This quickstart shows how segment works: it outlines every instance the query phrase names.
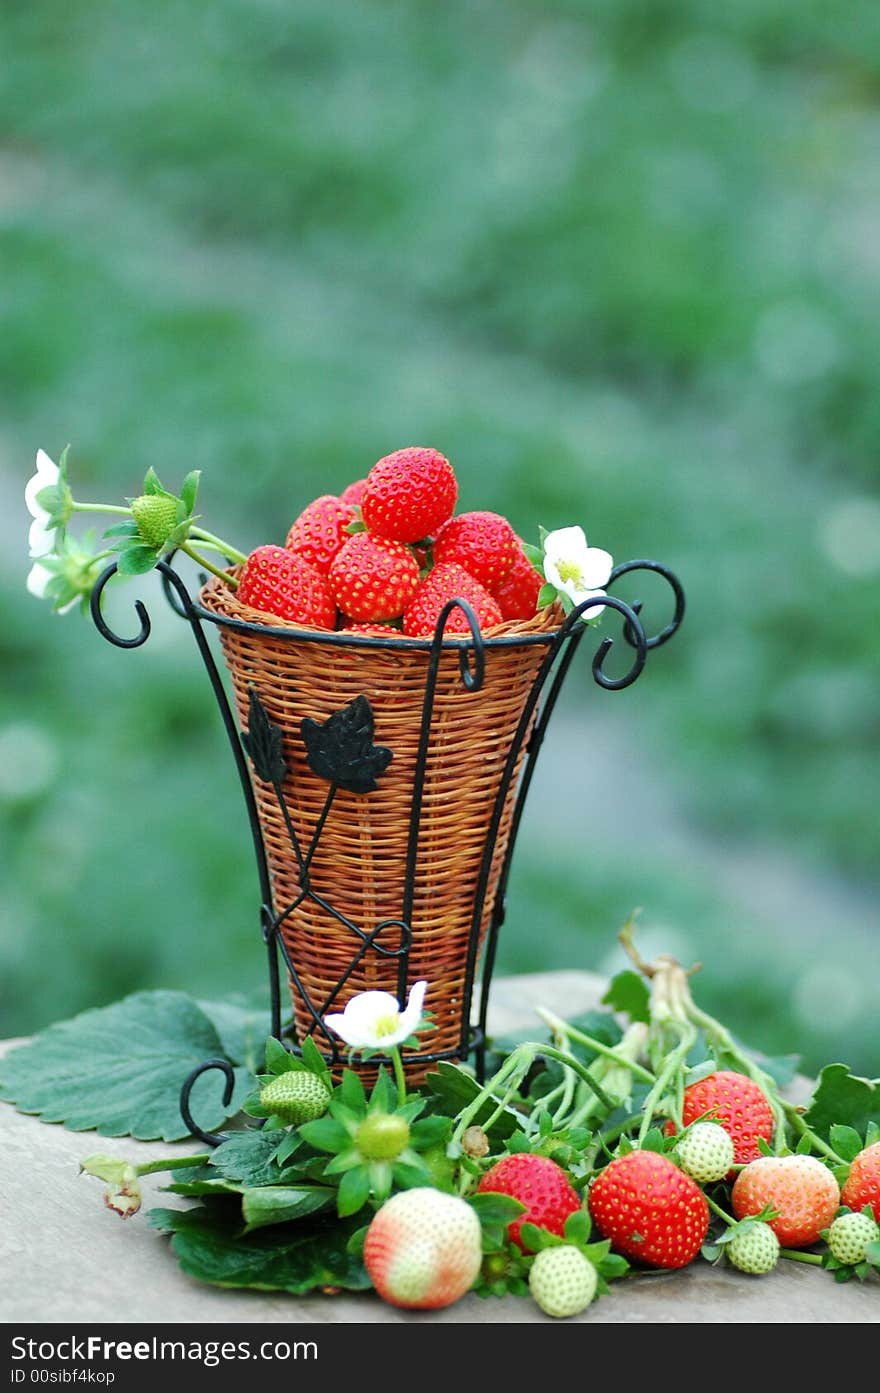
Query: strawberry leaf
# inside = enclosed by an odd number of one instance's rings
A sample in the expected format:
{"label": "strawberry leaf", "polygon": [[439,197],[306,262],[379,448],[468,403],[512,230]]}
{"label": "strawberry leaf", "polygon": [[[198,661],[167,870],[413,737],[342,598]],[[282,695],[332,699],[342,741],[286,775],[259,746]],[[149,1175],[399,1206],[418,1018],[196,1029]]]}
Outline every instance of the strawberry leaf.
{"label": "strawberry leaf", "polygon": [[336,1192],[328,1186],[309,1185],[296,1187],[269,1185],[244,1190],[242,1197],[242,1211],[246,1224],[245,1233],[276,1224],[289,1222],[330,1207],[336,1196]]}
{"label": "strawberry leaf", "polygon": [[180,498],[184,506],[186,516],[190,515],[194,510],[200,479],[201,470],[193,470],[186,475],[181,486]]}
{"label": "strawberry leaf", "polygon": [[831,1129],[835,1124],[852,1128],[860,1135],[864,1135],[870,1122],[880,1124],[880,1088],[867,1079],[852,1075],[844,1064],[836,1063],[824,1067],[804,1119],[808,1126],[826,1141],[830,1138]]}
{"label": "strawberry leaf", "polygon": [[831,1145],[840,1157],[846,1162],[852,1161],[862,1149],[863,1145],[861,1137],[858,1131],[851,1127],[839,1124],[833,1124],[830,1129],[829,1137]]}
{"label": "strawberry leaf", "polygon": [[127,546],[120,551],[117,566],[118,574],[125,576],[134,576],[147,573],[155,567],[158,559],[158,553],[154,548],[135,543]]}
{"label": "strawberry leaf", "polygon": [[612,978],[607,991],[602,999],[602,1003],[610,1006],[613,1010],[627,1014],[633,1022],[646,1022],[650,1021],[649,1004],[649,990],[643,977],[632,970],[623,970]]}

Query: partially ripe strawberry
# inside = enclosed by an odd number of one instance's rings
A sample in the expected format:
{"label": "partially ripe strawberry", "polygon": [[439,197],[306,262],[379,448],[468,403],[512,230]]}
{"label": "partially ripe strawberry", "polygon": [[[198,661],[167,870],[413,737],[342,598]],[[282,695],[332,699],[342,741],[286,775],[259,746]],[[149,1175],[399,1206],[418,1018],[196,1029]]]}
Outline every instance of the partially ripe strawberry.
{"label": "partially ripe strawberry", "polygon": [[375,1289],[383,1299],[399,1307],[433,1309],[448,1306],[460,1298],[471,1288],[479,1273],[482,1255],[480,1226],[474,1210],[461,1198],[427,1187],[419,1187],[398,1193],[384,1203],[370,1223],[364,1246],[364,1263]]}
{"label": "partially ripe strawberry", "polygon": [[772,1228],[765,1222],[756,1222],[737,1233],[725,1247],[725,1253],[731,1263],[739,1270],[752,1275],[763,1275],[774,1269],[778,1261],[780,1244]]}
{"label": "partially ripe strawberry", "polygon": [[531,1294],[538,1305],[545,1314],[559,1318],[569,1317],[580,1313],[593,1301],[597,1287],[597,1272],[592,1263],[574,1245],[560,1245],[544,1249],[537,1254],[531,1267],[528,1280]]}
{"label": "partially ripe strawberry", "polygon": [[817,1241],[821,1233],[831,1222],[840,1204],[840,1191],[836,1180],[828,1168],[814,1156],[794,1154],[782,1157],[762,1157],[751,1162],[738,1176],[732,1190],[731,1199],[734,1214],[739,1219],[758,1214],[768,1206],[776,1211],[778,1217],[767,1220],[783,1247],[798,1248],[809,1246]]}
{"label": "partially ripe strawberry", "polygon": [[502,583],[489,587],[500,608],[504,621],[528,620],[533,617],[537,611],[538,596],[544,583],[543,578],[534,567],[522,549],[521,543],[510,570]]}
{"label": "partially ripe strawberry", "polygon": [[848,1177],[842,1189],[842,1202],[851,1209],[859,1211],[866,1205],[871,1205],[876,1220],[880,1223],[880,1140],[859,1152],[852,1162]]}
{"label": "partially ripe strawberry", "polygon": [[339,607],[355,621],[375,622],[400,617],[419,586],[419,569],[410,549],[399,542],[376,536],[369,532],[359,532],[349,537],[333,561],[328,576],[329,585]]}
{"label": "partially ripe strawberry", "polygon": [[[774,1118],[769,1102],[760,1087],[745,1075],[731,1071],[717,1071],[690,1085],[684,1092],[683,1111],[683,1125],[688,1126],[706,1114],[721,1125],[730,1136],[734,1145],[734,1164],[745,1164],[761,1156],[759,1139],[769,1142],[773,1139]],[[676,1129],[671,1121],[666,1124],[666,1135],[673,1135]]]}
{"label": "partially ripe strawberry", "polygon": [[834,1258],[842,1264],[856,1266],[866,1260],[868,1246],[880,1239],[880,1228],[867,1214],[851,1212],[840,1216],[833,1221],[828,1232],[827,1240],[829,1248]]}
{"label": "partially ripe strawberry", "polygon": [[709,1210],[705,1197],[695,1181],[678,1169],[668,1157],[652,1151],[632,1151],[611,1161],[594,1181],[589,1193],[589,1208],[597,1227],[619,1253],[654,1267],[669,1269],[684,1267],[697,1256],[708,1232]]}
{"label": "partially ripe strawberry", "polygon": [[403,542],[415,542],[434,534],[452,514],[457,496],[457,483],[450,462],[434,448],[410,447],[395,452],[379,460],[369,473],[361,503],[363,519],[368,529],[380,536]]}
{"label": "partially ripe strawberry", "polygon": [[516,535],[506,519],[496,513],[484,511],[465,513],[449,519],[439,531],[432,547],[435,564],[452,563],[459,565],[491,592],[506,579],[513,565],[519,548]]}
{"label": "partially ripe strawberry", "polygon": [[353,507],[360,507],[366,490],[367,480],[363,478],[350,483],[342,492],[340,496],[342,502],[350,505]]}
{"label": "partially ripe strawberry", "polygon": [[328,629],[334,628],[336,621],[336,605],[325,578],[300,557],[281,547],[265,545],[255,549],[249,556],[240,573],[237,597],[242,603],[293,622]]}
{"label": "partially ripe strawberry", "polygon": [[287,549],[300,556],[322,574],[327,574],[333,560],[348,538],[347,526],[355,519],[355,508],[330,494],[315,499],[299,516],[291,526],[286,541]]}
{"label": "partially ripe strawberry", "polygon": [[[420,583],[404,614],[404,633],[412,637],[433,635],[442,610],[449,601],[456,598],[467,600],[475,612],[481,631],[501,623],[501,613],[497,604],[483,586],[458,565],[447,563],[435,566]],[[470,634],[470,627],[461,609],[454,609],[444,624],[444,634]]]}
{"label": "partially ripe strawberry", "polygon": [[524,1252],[532,1251],[522,1242],[520,1231],[523,1223],[531,1223],[559,1236],[563,1235],[565,1223],[569,1216],[581,1208],[581,1200],[565,1173],[557,1163],[546,1157],[524,1152],[505,1157],[490,1168],[479,1182],[478,1191],[504,1194],[518,1200],[526,1206],[526,1210],[508,1225],[509,1238]]}

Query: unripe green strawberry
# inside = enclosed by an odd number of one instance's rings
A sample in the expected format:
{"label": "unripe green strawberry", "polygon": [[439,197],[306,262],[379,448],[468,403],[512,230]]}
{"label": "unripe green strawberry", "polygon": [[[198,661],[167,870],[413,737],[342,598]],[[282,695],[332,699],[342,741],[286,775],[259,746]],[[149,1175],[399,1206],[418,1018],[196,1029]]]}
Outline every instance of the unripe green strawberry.
{"label": "unripe green strawberry", "polygon": [[734,1163],[734,1146],[732,1138],[721,1125],[711,1122],[701,1122],[693,1125],[684,1136],[678,1147],[678,1155],[682,1169],[701,1185],[722,1181]]}
{"label": "unripe green strawberry", "polygon": [[561,1318],[576,1315],[585,1309],[594,1298],[597,1286],[597,1273],[595,1268],[579,1249],[571,1245],[561,1245],[542,1249],[535,1258],[529,1274],[529,1289],[538,1306],[548,1315]]}
{"label": "unripe green strawberry", "polygon": [[865,1261],[868,1245],[880,1238],[880,1227],[866,1214],[851,1212],[835,1219],[828,1230],[828,1246],[833,1256],[839,1263],[855,1266]]}
{"label": "unripe green strawberry", "polygon": [[140,535],[146,545],[156,548],[162,547],[177,524],[177,499],[160,495],[145,494],[133,500],[131,504],[132,516],[137,524]]}
{"label": "unripe green strawberry", "polygon": [[731,1263],[741,1271],[755,1275],[763,1275],[774,1269],[777,1263],[780,1247],[779,1240],[767,1223],[757,1222],[751,1226],[737,1233],[724,1249]]}
{"label": "unripe green strawberry", "polygon": [[393,1114],[375,1113],[368,1116],[358,1127],[354,1137],[357,1148],[363,1156],[371,1160],[392,1160],[398,1157],[410,1142],[410,1130],[405,1118]]}
{"label": "unripe green strawberry", "polygon": [[306,1070],[291,1070],[277,1076],[264,1085],[260,1093],[260,1104],[269,1109],[286,1123],[298,1126],[321,1117],[326,1111],[330,1100],[330,1093],[320,1078]]}

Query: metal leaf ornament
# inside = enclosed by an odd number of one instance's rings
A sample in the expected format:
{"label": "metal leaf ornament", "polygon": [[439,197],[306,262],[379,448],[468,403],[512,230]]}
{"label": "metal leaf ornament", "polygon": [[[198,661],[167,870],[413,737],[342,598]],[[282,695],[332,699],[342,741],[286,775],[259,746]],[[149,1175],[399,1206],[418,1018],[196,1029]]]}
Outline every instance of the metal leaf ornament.
{"label": "metal leaf ornament", "polygon": [[374,722],[372,709],[367,697],[360,695],[322,724],[309,717],[303,720],[301,728],[309,766],[315,774],[348,791],[363,794],[377,789],[376,779],[387,768],[393,757],[391,749],[373,744]]}
{"label": "metal leaf ornament", "polygon": [[256,775],[265,782],[275,785],[282,784],[288,768],[283,753],[283,730],[269,719],[268,713],[255,689],[251,687],[249,691],[249,727],[241,736],[244,747],[251,760]]}

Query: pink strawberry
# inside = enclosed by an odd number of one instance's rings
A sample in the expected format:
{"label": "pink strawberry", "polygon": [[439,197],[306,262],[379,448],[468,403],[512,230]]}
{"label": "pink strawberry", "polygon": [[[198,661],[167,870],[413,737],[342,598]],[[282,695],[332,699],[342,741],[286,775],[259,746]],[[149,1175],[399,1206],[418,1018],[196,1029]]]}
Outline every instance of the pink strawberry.
{"label": "pink strawberry", "polygon": [[505,621],[527,620],[533,617],[537,610],[538,596],[544,582],[542,577],[525,554],[520,545],[510,570],[502,582],[490,588]]}
{"label": "pink strawberry", "polygon": [[299,516],[291,526],[286,541],[287,550],[299,555],[317,570],[326,575],[333,560],[348,538],[349,534],[346,529],[356,516],[354,507],[335,496],[327,494],[315,499]]}
{"label": "pink strawberry", "polygon": [[429,1187],[419,1187],[399,1192],[384,1203],[371,1221],[364,1244],[364,1263],[375,1289],[383,1299],[400,1308],[435,1309],[451,1305],[469,1290],[478,1276],[482,1258],[480,1224],[474,1211],[463,1199]]}
{"label": "pink strawberry", "polygon": [[466,512],[448,520],[437,534],[433,549],[435,564],[455,563],[461,566],[486,588],[491,591],[505,580],[513,565],[518,549],[516,534],[507,520],[494,512]]}
{"label": "pink strawberry", "polygon": [[299,556],[284,548],[272,545],[265,545],[255,549],[249,556],[240,573],[237,597],[242,603],[292,622],[328,629],[335,628],[336,606],[324,577]]}
{"label": "pink strawberry", "polygon": [[553,1160],[536,1154],[521,1152],[505,1157],[490,1168],[479,1182],[478,1191],[504,1194],[518,1200],[526,1206],[525,1212],[508,1225],[509,1237],[525,1252],[531,1251],[522,1242],[520,1233],[523,1223],[530,1223],[562,1237],[567,1218],[581,1208],[581,1199],[570,1183],[565,1171]]}
{"label": "pink strawberry", "polygon": [[619,1253],[654,1267],[673,1269],[685,1266],[699,1253],[708,1229],[709,1211],[706,1199],[696,1182],[676,1167],[668,1157],[649,1150],[638,1150],[613,1159],[594,1181],[589,1194],[589,1208],[597,1227]]}
{"label": "pink strawberry", "polygon": [[766,1220],[783,1247],[800,1248],[815,1243],[834,1218],[841,1199],[838,1183],[828,1168],[816,1158],[808,1155],[795,1154],[781,1157],[765,1155],[753,1161],[740,1172],[732,1189],[731,1200],[734,1214],[739,1219],[758,1214],[768,1205],[777,1212],[777,1217]]}
{"label": "pink strawberry", "polygon": [[[501,623],[501,612],[496,602],[483,587],[459,565],[447,563],[434,567],[419,585],[404,614],[404,633],[412,637],[433,635],[442,609],[452,599],[460,598],[468,601],[475,612],[481,631]],[[454,609],[446,620],[444,634],[469,634],[471,629],[461,609]]]}
{"label": "pink strawberry", "polygon": [[380,536],[403,542],[415,542],[434,534],[452,514],[457,496],[457,483],[450,462],[434,448],[408,447],[380,459],[369,473],[361,504],[364,522],[369,530]]}
{"label": "pink strawberry", "polygon": [[842,1202],[854,1210],[859,1211],[866,1205],[871,1205],[876,1222],[880,1222],[880,1140],[860,1151],[852,1162],[849,1175],[843,1187]]}
{"label": "pink strawberry", "polygon": [[359,479],[349,484],[342,492],[340,496],[342,502],[355,507],[361,506],[367,483],[366,479]]}
{"label": "pink strawberry", "polygon": [[331,564],[328,581],[336,602],[346,615],[356,621],[373,622],[400,617],[415,593],[419,583],[419,568],[411,550],[400,542],[376,536],[369,532],[359,532],[349,537]]}

